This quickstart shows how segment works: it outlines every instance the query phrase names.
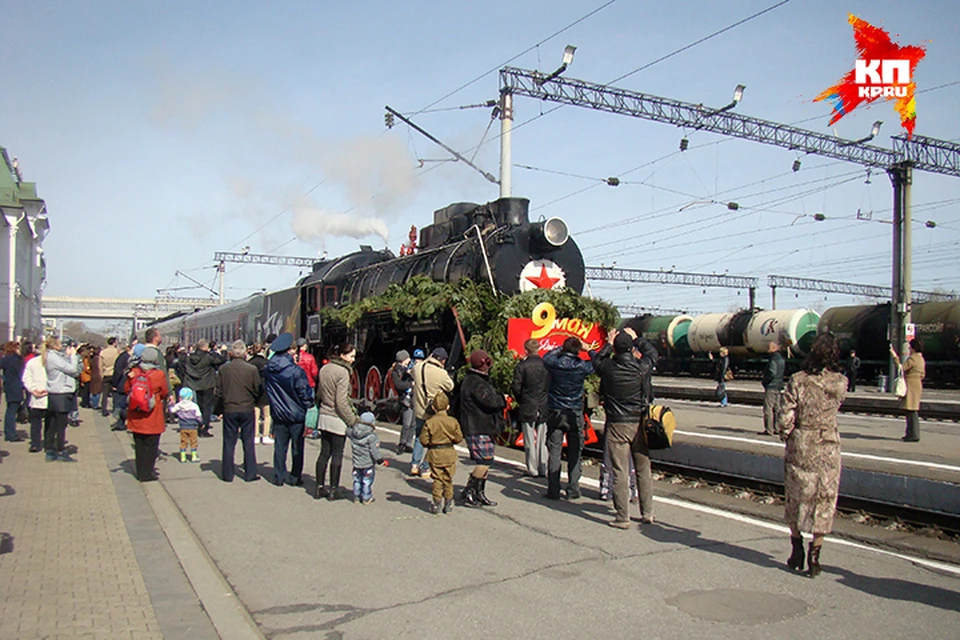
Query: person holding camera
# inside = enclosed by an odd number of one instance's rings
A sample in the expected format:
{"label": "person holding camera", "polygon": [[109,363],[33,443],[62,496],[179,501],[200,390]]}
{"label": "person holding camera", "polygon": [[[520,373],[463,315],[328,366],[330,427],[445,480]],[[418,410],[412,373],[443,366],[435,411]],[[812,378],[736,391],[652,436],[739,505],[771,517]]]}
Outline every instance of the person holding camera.
{"label": "person holding camera", "polygon": [[58,461],[71,462],[75,461],[65,450],[65,435],[68,422],[68,415],[75,407],[77,387],[77,381],[81,373],[81,365],[76,348],[72,343],[65,347],[58,337],[48,337],[41,357],[47,372],[47,393],[48,404],[45,418],[44,437],[44,445],[47,462]]}

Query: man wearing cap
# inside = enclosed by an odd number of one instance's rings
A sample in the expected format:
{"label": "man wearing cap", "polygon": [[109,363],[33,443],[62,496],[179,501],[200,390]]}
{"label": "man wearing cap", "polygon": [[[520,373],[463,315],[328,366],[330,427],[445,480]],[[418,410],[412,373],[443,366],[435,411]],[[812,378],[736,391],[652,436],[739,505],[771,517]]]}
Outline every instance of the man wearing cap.
{"label": "man wearing cap", "polygon": [[246,344],[241,340],[237,340],[231,346],[229,353],[231,360],[218,370],[218,384],[223,403],[223,428],[221,470],[221,478],[226,482],[232,482],[235,474],[234,455],[238,434],[242,443],[244,462],[244,480],[248,482],[258,480],[254,437],[255,425],[255,406],[261,392],[261,380],[259,371],[256,366],[246,361]]}
{"label": "man wearing cap", "polygon": [[611,331],[606,345],[599,351],[590,354],[596,370],[600,377],[606,416],[605,433],[606,447],[613,470],[613,499],[616,516],[608,525],[622,529],[629,529],[630,459],[632,453],[637,482],[642,522],[653,523],[653,506],[652,481],[649,452],[639,423],[647,416],[649,399],[647,382],[658,357],[656,348],[628,327],[623,332]]}
{"label": "man wearing cap", "polygon": [[[263,368],[263,381],[270,401],[274,432],[274,484],[302,485],[302,474],[304,459],[304,424],[307,410],[314,402],[314,394],[308,382],[306,373],[293,361],[297,348],[290,333],[283,333],[272,342],[271,349],[276,353]],[[286,462],[288,446],[292,449],[292,471],[287,472]]]}
{"label": "man wearing cap", "polygon": [[400,406],[402,427],[399,438],[398,449],[398,454],[413,451],[415,432],[413,404],[413,389],[412,362],[408,351],[402,349],[396,353],[395,362],[390,372],[391,380],[397,395]]}
{"label": "man wearing cap", "polygon": [[311,389],[315,389],[319,372],[318,364],[314,356],[310,353],[306,338],[301,337],[297,339],[297,351],[295,357],[295,361],[305,372]]}
{"label": "man wearing cap", "polygon": [[454,387],[454,382],[444,367],[448,356],[447,352],[442,346],[433,350],[429,358],[415,364],[413,371],[413,399],[415,422],[415,436],[410,475],[417,476],[429,469],[429,465],[424,461],[424,449],[419,438],[424,423],[427,417],[427,409],[431,406],[433,398],[438,391],[451,392]]}
{"label": "man wearing cap", "polygon": [[567,440],[568,482],[566,493],[568,500],[580,499],[581,456],[583,443],[584,419],[584,382],[586,377],[595,371],[591,362],[580,359],[579,354],[583,347],[579,338],[569,336],[561,346],[544,355],[543,363],[550,375],[548,390],[547,443],[548,451],[548,488],[545,498],[556,500],[560,498],[561,483],[560,478],[561,460],[564,436]]}

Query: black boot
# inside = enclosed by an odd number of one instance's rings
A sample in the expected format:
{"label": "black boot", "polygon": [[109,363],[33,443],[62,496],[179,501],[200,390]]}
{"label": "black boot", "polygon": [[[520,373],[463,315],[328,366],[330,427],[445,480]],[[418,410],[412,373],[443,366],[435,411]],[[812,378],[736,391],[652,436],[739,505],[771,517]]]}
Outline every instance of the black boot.
{"label": "black boot", "polygon": [[480,506],[481,504],[478,499],[477,494],[477,478],[470,476],[468,479],[467,483],[460,496],[462,502],[464,506]]}
{"label": "black boot", "polygon": [[314,498],[318,500],[323,498],[328,497],[328,490],[323,484],[317,484],[314,494]]}
{"label": "black boot", "polygon": [[448,514],[452,512],[454,508],[454,502],[453,498],[448,498],[450,499],[445,499],[442,511],[444,514]]}
{"label": "black boot", "polygon": [[820,558],[821,545],[815,545],[811,542],[808,549],[808,573],[809,577],[814,578],[821,573]]}
{"label": "black boot", "polygon": [[432,514],[436,515],[441,513],[443,509],[443,499],[434,499],[431,506],[430,510]]}
{"label": "black boot", "polygon": [[497,506],[497,503],[487,498],[485,494],[486,477],[477,480],[476,495],[479,502],[482,506]]}
{"label": "black boot", "polygon": [[787,562],[787,566],[795,570],[802,570],[804,565],[805,557],[803,545],[803,539],[801,535],[800,537],[791,537],[792,549],[792,553]]}

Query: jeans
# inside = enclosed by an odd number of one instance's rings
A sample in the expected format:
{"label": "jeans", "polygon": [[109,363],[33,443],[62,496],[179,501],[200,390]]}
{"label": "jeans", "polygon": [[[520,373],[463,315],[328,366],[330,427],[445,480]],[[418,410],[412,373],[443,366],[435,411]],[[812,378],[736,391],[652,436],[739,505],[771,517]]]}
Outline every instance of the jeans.
{"label": "jeans", "polygon": [[426,451],[420,441],[420,436],[426,420],[416,419],[415,424],[415,437],[413,447],[412,460],[411,467],[417,467],[422,471],[429,471],[429,465],[424,458]]}
{"label": "jeans", "polygon": [[532,476],[546,476],[547,462],[547,427],[546,422],[523,422],[522,425],[527,473]]}
{"label": "jeans", "polygon": [[567,492],[579,492],[579,483],[581,475],[581,457],[583,442],[584,419],[582,413],[571,411],[560,411],[551,409],[548,416],[547,427],[548,473],[548,496],[553,497],[559,497],[560,491],[560,479],[561,459],[564,435],[567,439],[567,457],[568,479]]}
{"label": "jeans", "polygon": [[114,429],[119,429],[124,427],[127,416],[127,396],[123,393],[115,391],[113,395],[114,397],[112,416],[115,418]]}
{"label": "jeans", "polygon": [[401,422],[402,426],[399,438],[399,444],[412,449],[416,446],[414,442],[416,430],[414,412],[411,407],[401,407]]}
{"label": "jeans", "polygon": [[353,492],[355,497],[363,502],[369,502],[372,498],[372,488],[375,477],[375,467],[371,466],[366,468],[353,468]]}
{"label": "jeans", "polygon": [[254,439],[255,419],[254,411],[248,412],[224,412],[223,419],[221,474],[222,480],[230,482],[234,479],[235,473],[234,453],[239,435],[243,450],[244,466],[244,480],[253,481],[257,476],[257,464]]}
{"label": "jeans", "polygon": [[4,436],[6,441],[13,441],[17,439],[16,422],[18,412],[22,401],[12,401],[8,399],[6,404],[6,408],[4,420]]}
{"label": "jeans", "polygon": [[45,420],[46,410],[43,409],[29,408],[30,430],[30,447],[33,449],[39,449],[43,448],[43,427]]}
{"label": "jeans", "polygon": [[719,382],[717,386],[715,394],[719,398],[721,407],[726,407],[728,404],[728,399],[727,395],[725,382]]}
{"label": "jeans", "polygon": [[629,521],[629,510],[631,459],[634,467],[637,486],[639,490],[639,497],[641,516],[653,516],[653,485],[649,452],[644,436],[640,431],[638,422],[607,423],[606,425],[606,449],[609,453],[614,476],[613,498],[617,521],[624,522]]}
{"label": "jeans", "polygon": [[[304,424],[290,424],[274,420],[273,424],[275,441],[274,446],[274,471],[276,484],[293,484],[301,480],[304,461]],[[288,446],[291,450],[292,460],[291,472],[287,473],[286,462]]]}

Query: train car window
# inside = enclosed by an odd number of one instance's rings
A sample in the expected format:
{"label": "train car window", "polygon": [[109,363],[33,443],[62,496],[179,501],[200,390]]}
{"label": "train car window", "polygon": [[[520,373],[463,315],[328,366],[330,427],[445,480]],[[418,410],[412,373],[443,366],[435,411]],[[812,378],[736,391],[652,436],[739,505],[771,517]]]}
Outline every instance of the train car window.
{"label": "train car window", "polygon": [[307,307],[309,311],[314,312],[318,311],[320,306],[319,286],[309,287],[307,291]]}
{"label": "train car window", "polygon": [[324,287],[324,300],[323,302],[324,306],[336,306],[337,300],[337,287],[333,285],[328,285]]}

